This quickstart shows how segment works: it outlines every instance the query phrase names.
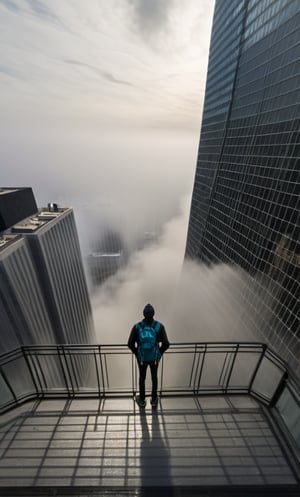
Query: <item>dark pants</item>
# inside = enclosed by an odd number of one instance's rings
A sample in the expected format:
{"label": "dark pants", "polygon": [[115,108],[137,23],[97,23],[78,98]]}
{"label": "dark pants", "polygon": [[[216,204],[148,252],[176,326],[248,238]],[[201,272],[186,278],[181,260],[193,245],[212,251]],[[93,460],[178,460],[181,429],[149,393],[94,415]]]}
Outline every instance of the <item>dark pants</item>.
{"label": "dark pants", "polygon": [[148,365],[150,367],[152,383],[152,400],[155,400],[157,397],[157,389],[158,381],[157,377],[158,363],[154,362],[143,362],[142,364],[138,362],[139,368],[139,388],[140,398],[141,400],[145,400],[145,382]]}

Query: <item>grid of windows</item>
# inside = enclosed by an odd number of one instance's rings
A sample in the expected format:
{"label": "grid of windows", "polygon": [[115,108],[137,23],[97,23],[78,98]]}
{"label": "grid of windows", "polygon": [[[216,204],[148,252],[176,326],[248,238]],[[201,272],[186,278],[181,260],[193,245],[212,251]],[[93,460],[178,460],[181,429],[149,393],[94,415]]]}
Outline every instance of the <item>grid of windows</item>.
{"label": "grid of windows", "polygon": [[[228,15],[235,16],[232,23],[228,22],[227,33],[221,27],[221,20],[225,2],[217,0],[215,10],[205,104],[189,226],[186,255],[208,263],[224,262],[242,267],[250,277],[245,279],[244,299],[253,309],[253,323],[248,323],[293,364],[299,375],[300,333],[299,329],[300,275],[300,231],[299,214],[300,182],[299,166],[300,144],[300,65],[299,60],[300,38],[300,2],[282,0],[238,2],[244,7],[237,14],[235,2]],[[223,94],[219,85],[221,70],[219,66],[217,53],[221,45],[235,47],[232,52],[223,53],[229,67],[236,67],[231,77],[232,87],[228,103],[224,105],[226,81],[225,75]],[[235,18],[240,23],[239,30],[234,22]]]}
{"label": "grid of windows", "polygon": [[242,28],[243,12],[242,7],[244,3],[239,0],[233,0],[228,6],[228,2],[224,2],[219,11],[216,9],[214,18],[210,56],[211,63],[208,69],[207,81],[209,81],[206,90],[204,118],[207,118],[213,115],[220,114],[227,112],[232,92],[237,63],[237,59],[239,51],[239,43],[242,32]]}
{"label": "grid of windows", "polygon": [[41,295],[39,284],[30,252],[24,238],[22,238],[13,242],[11,246],[1,252],[0,257],[0,309],[2,337],[0,345],[0,354],[18,347],[22,344],[53,343],[53,332],[45,303]]}
{"label": "grid of windows", "polygon": [[248,12],[244,39],[243,50],[245,50],[255,43],[260,40],[273,31],[281,24],[298,12],[299,12],[299,0],[250,0],[248,7],[249,14]]}
{"label": "grid of windows", "polygon": [[101,237],[93,243],[93,251],[89,255],[87,259],[89,271],[92,283],[96,287],[104,283],[108,278],[117,273],[120,268],[126,264],[126,252],[124,243],[121,234],[116,230],[107,227],[101,229]]}
{"label": "grid of windows", "polygon": [[29,242],[35,247],[36,263],[39,268],[45,267],[45,271],[40,271],[41,285],[45,290],[45,298],[48,303],[53,302],[49,313],[54,321],[54,328],[60,333],[59,342],[64,343],[87,343],[91,337],[93,329],[92,325],[91,308],[80,252],[79,244],[73,211],[70,209],[55,220],[49,222],[46,229],[41,231],[37,236],[31,236]]}

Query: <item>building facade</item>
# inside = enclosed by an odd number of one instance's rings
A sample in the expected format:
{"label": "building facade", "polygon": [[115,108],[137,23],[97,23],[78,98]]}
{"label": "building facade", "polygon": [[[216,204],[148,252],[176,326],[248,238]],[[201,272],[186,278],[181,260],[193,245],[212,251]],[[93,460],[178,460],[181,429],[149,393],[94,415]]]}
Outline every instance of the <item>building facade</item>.
{"label": "building facade", "polygon": [[299,166],[300,140],[300,2],[291,0],[239,0],[227,1],[217,0],[215,5],[201,134],[191,208],[186,251],[186,257],[207,264],[231,264],[245,272],[245,304],[253,308],[255,331],[292,363],[299,374],[300,338],[299,322],[300,278],[300,248],[299,199],[300,189]]}
{"label": "building facade", "polygon": [[[42,208],[29,217],[22,219],[22,198],[17,209],[20,221],[1,233],[0,242],[0,269],[1,273],[0,292],[1,332],[1,351],[7,351],[20,345],[41,344],[89,343],[94,340],[94,331],[91,305],[85,276],[73,210],[69,208],[60,208],[55,204],[49,204],[47,208]],[[19,189],[13,189],[14,194]]]}
{"label": "building facade", "polygon": [[21,234],[25,238],[29,248],[40,285],[41,292],[48,309],[50,319],[52,323],[55,338],[57,343],[88,343],[92,337],[93,323],[91,306],[83,266],[73,210],[69,208],[60,208],[56,207],[55,210],[44,208],[40,210],[35,218],[28,219],[12,227],[12,233]]}
{"label": "building facade", "polygon": [[102,236],[98,240],[93,242],[93,251],[87,256],[87,262],[90,276],[94,288],[96,288],[103,283],[110,277],[116,274],[118,270],[125,266],[127,259],[127,253],[123,239],[120,232],[110,228],[104,228],[101,233]]}
{"label": "building facade", "polygon": [[30,251],[25,239],[20,235],[3,235],[0,239],[0,296],[1,338],[0,353],[12,350],[24,344],[30,344],[51,343],[55,342],[53,335],[53,328],[50,321],[48,311],[41,290]]}

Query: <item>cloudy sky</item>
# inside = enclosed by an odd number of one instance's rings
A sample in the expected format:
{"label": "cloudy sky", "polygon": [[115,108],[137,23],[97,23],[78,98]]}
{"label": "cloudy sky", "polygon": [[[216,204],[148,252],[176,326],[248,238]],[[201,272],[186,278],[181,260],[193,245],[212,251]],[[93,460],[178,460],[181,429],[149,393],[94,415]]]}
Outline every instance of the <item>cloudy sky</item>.
{"label": "cloudy sky", "polygon": [[[124,302],[124,286],[120,285],[119,296],[127,306],[127,300],[142,302],[148,296],[156,300],[151,288],[160,288],[168,294],[169,283],[177,278],[184,249],[189,206],[192,190],[201,122],[214,0],[0,0],[0,153],[2,186],[32,186],[39,207],[50,201],[73,206],[84,256],[89,253],[93,241],[107,224],[121,230],[127,243],[148,229],[163,232],[163,245],[141,261],[133,261],[133,272],[126,276],[129,282],[137,271],[144,276],[133,285],[140,297],[128,292]],[[100,317],[107,306],[106,294],[99,295]],[[115,312],[114,303],[107,319],[109,324]]]}
{"label": "cloudy sky", "polygon": [[128,128],[173,130],[187,131],[199,129],[199,124],[205,80],[213,0],[91,0],[0,0],[1,39],[0,56],[2,126],[39,126],[48,125],[93,130],[112,130]]}
{"label": "cloudy sky", "polygon": [[[114,210],[114,216],[124,215],[124,205],[128,206],[127,218],[139,210],[140,190],[149,191],[147,208],[141,210],[144,216],[153,202],[155,214],[172,211],[180,196],[191,191],[198,143],[205,83],[213,6],[213,0],[53,0],[0,0],[1,39],[0,44],[0,154],[3,185],[32,186],[40,206],[48,200],[71,204],[76,207],[89,204],[90,210]],[[156,201],[152,201],[154,190]]]}

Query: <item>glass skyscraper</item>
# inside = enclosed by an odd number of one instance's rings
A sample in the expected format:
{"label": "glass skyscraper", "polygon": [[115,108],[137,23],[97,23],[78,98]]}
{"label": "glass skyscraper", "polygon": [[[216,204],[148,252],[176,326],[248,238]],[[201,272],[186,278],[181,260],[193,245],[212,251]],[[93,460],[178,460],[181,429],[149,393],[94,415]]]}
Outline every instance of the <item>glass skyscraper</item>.
{"label": "glass skyscraper", "polygon": [[[94,329],[91,305],[82,260],[78,236],[73,209],[68,207],[59,207],[55,204],[49,204],[46,208],[38,209],[30,196],[31,189],[7,189],[1,189],[0,221],[6,229],[0,232],[0,317],[2,322],[0,352],[5,352],[21,345],[44,344],[89,343],[94,340]],[[23,214],[31,212],[31,216],[24,218]],[[8,224],[12,222],[16,222],[12,226]]]}
{"label": "glass skyscraper", "polygon": [[296,0],[216,0],[213,23],[201,134],[189,223],[186,257],[208,264],[229,264],[244,272],[245,285],[243,295],[245,305],[251,308],[258,338],[263,338],[293,365],[299,375],[300,339],[299,323],[300,277],[299,199],[300,189],[299,166],[300,144],[300,2]]}

